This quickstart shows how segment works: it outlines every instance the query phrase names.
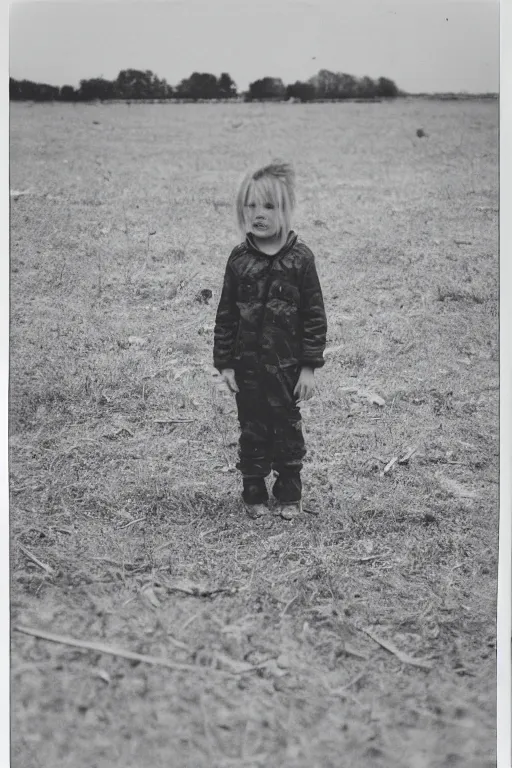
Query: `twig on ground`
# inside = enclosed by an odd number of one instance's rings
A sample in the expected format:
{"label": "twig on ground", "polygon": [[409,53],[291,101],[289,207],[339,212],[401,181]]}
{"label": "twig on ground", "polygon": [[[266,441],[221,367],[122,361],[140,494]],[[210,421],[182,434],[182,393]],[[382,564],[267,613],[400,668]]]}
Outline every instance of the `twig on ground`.
{"label": "twig on ground", "polygon": [[473,241],[469,241],[459,240],[454,239],[454,243],[459,246],[460,245],[471,245]]}
{"label": "twig on ground", "polygon": [[398,457],[394,456],[388,463],[384,468],[380,474],[381,477],[384,477],[393,467],[398,461]]}
{"label": "twig on ground", "polygon": [[152,656],[126,650],[125,649],[100,643],[78,640],[70,637],[47,632],[42,630],[32,628],[18,625],[13,628],[16,631],[41,639],[69,646],[111,655],[155,666],[165,667],[172,670],[183,671],[190,671],[209,674],[220,671],[207,667],[203,667],[196,665],[176,663],[164,658]]}
{"label": "twig on ground", "polygon": [[169,641],[176,647],[181,649],[184,650],[190,651],[190,644],[187,644],[182,642],[178,640],[173,636],[169,634],[165,635]]}
{"label": "twig on ground", "polygon": [[185,622],[182,626],[180,631],[182,632],[200,616],[200,613],[196,613]]}
{"label": "twig on ground", "polygon": [[406,452],[403,456],[398,459],[398,463],[401,464],[407,464],[410,459],[417,451],[419,447],[417,444],[416,446],[408,448]]}
{"label": "twig on ground", "polygon": [[93,556],[91,559],[93,560],[107,563],[117,568],[133,572],[144,570],[148,567],[148,563],[142,563],[138,564],[126,561],[122,562],[114,560],[108,557],[97,556]]}
{"label": "twig on ground", "polygon": [[353,648],[350,644],[345,642],[343,646],[343,651],[347,654],[363,660],[368,660],[368,656],[365,654]]}
{"label": "twig on ground", "polygon": [[119,530],[123,530],[128,528],[138,523],[143,522],[146,520],[146,516],[143,516],[128,522],[122,525],[117,528]]}
{"label": "twig on ground", "polygon": [[43,570],[49,575],[54,575],[54,569],[48,565],[39,560],[32,552],[18,542],[18,546],[20,550],[26,557]]}
{"label": "twig on ground", "polygon": [[202,588],[197,586],[185,587],[177,585],[170,585],[166,584],[165,586],[167,590],[171,592],[174,591],[189,595],[195,597],[211,597],[215,595],[224,593],[233,595],[239,592],[239,588],[237,587],[214,588],[212,589]]}
{"label": "twig on ground", "polygon": [[155,418],[154,423],[161,424],[173,424],[190,423],[194,421],[195,421],[195,419],[189,418],[174,418],[172,419],[156,419]]}
{"label": "twig on ground", "polygon": [[407,664],[428,670],[432,668],[432,664],[430,662],[412,657],[399,650],[395,645],[388,641],[384,640],[376,635],[370,629],[360,628],[363,632],[369,636],[373,641],[398,658],[402,663]]}
{"label": "twig on ground", "polygon": [[293,598],[288,601],[283,610],[281,613],[281,619],[285,615],[289,607],[298,599],[299,595],[297,593]]}
{"label": "twig on ground", "polygon": [[330,691],[332,695],[339,693],[341,694],[360,680],[366,675],[368,669],[368,665],[365,666],[361,672],[344,685]]}

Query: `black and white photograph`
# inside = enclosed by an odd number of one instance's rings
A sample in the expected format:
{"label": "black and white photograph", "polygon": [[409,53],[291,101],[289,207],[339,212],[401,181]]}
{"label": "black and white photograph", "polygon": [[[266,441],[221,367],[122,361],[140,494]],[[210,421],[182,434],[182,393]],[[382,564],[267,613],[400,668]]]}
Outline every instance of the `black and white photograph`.
{"label": "black and white photograph", "polygon": [[496,692],[510,670],[510,619],[503,619],[505,659],[497,663],[499,571],[511,578],[500,520],[500,372],[500,314],[500,3],[496,0],[148,0],[16,0],[9,7],[8,419],[10,756],[11,768],[497,768],[510,767],[510,749],[499,738],[507,728]]}

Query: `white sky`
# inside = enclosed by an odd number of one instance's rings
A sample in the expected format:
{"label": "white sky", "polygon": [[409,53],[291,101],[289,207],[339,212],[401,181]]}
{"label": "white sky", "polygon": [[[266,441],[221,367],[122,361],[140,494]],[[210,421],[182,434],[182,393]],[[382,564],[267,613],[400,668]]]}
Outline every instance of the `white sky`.
{"label": "white sky", "polygon": [[321,68],[374,77],[387,76],[405,91],[499,91],[499,4],[497,0],[257,0],[164,0],[149,2],[62,0],[58,2],[17,0],[10,6],[10,75],[17,79],[29,79],[61,86],[67,83],[77,86],[80,79],[101,76],[113,80],[122,68],[150,69],[173,85],[194,71],[229,72],[241,91],[252,81],[264,76],[282,77],[285,84],[310,77]]}

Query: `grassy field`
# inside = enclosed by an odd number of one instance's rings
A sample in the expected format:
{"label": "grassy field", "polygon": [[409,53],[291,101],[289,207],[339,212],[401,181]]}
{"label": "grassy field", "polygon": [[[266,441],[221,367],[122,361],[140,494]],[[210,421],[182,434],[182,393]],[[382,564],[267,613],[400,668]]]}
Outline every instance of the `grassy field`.
{"label": "grassy field", "polygon": [[[497,103],[441,103],[410,100],[393,104],[273,105],[11,105],[11,294],[10,468],[12,651],[12,765],[16,768],[345,768],[491,768],[495,763],[495,625],[498,507],[498,412]],[[295,228],[316,254],[329,320],[327,364],[317,375],[319,394],[303,407],[308,452],[304,475],[306,514],[303,519],[251,521],[241,511],[236,463],[237,420],[234,402],[214,378],[211,359],[215,310],[227,255],[238,240],[231,204],[242,172],[277,155],[296,164],[299,203]],[[39,638],[21,631],[26,628],[160,658],[168,666]],[[209,305],[197,299],[205,287],[215,292]]]}

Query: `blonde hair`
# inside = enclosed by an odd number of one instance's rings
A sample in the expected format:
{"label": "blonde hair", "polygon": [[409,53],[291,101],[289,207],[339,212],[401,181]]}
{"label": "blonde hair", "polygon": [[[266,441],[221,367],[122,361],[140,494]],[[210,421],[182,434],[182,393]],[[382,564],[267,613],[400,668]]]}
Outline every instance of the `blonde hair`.
{"label": "blonde hair", "polygon": [[273,203],[278,211],[281,225],[280,233],[282,245],[286,240],[291,227],[291,218],[295,205],[295,172],[290,164],[276,160],[269,164],[247,174],[244,178],[239,188],[236,200],[236,212],[238,225],[244,238],[247,232],[245,207],[249,193],[253,191],[257,200]]}

